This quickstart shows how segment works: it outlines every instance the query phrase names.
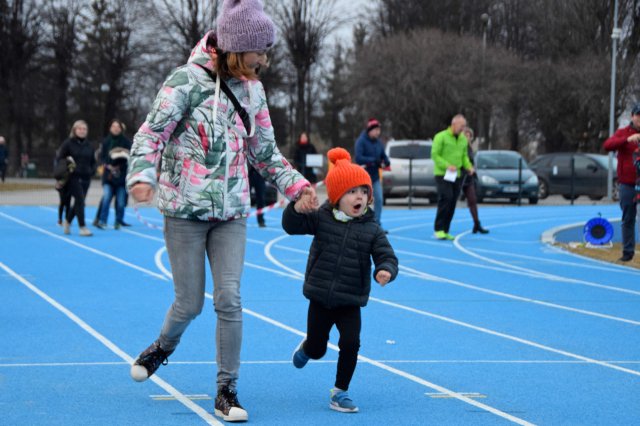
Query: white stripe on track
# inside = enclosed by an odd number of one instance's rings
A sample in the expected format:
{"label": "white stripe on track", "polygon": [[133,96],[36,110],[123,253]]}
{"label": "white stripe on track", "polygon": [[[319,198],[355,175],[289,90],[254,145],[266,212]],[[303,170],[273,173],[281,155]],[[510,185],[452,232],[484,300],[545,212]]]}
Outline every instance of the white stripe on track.
{"label": "white stripe on track", "polygon": [[[640,291],[637,291],[624,288],[600,284],[588,281],[564,277],[557,275],[543,272],[510,264],[506,262],[495,260],[485,256],[480,255],[462,246],[460,239],[472,231],[466,231],[456,236],[455,240],[453,242],[454,246],[463,253],[480,260],[503,267],[508,268],[527,274],[535,274],[542,278],[552,281],[566,283],[570,284],[587,286],[601,289],[640,296]],[[528,222],[514,222],[510,224],[505,224],[496,226],[493,228],[519,224],[530,223]]]}
{"label": "white stripe on track", "polygon": [[377,298],[371,297],[370,300],[382,304],[400,309],[453,324],[478,331],[487,334],[499,337],[533,347],[590,363],[631,374],[636,376],[640,376],[640,371],[633,370],[610,364],[606,362],[558,349],[504,333],[499,332],[486,328],[478,326],[436,314]]}
{"label": "white stripe on track", "polygon": [[[609,272],[628,273],[636,275],[640,275],[640,271],[629,269],[631,268],[613,264],[609,264],[602,262],[598,262],[595,264],[572,262],[555,259],[549,259],[533,256],[518,254],[487,249],[479,249],[477,248],[473,250],[477,252],[501,255],[516,258],[536,261],[540,262],[571,266],[580,268],[589,269],[601,270]],[[593,260],[590,258],[582,256],[580,258],[587,260]],[[568,252],[558,251],[556,253],[566,254]]]}
{"label": "white stripe on track", "polygon": [[[358,360],[407,379],[411,381],[442,393],[495,415],[520,425],[534,425],[532,423],[485,404],[481,403],[466,396],[458,392],[453,391],[409,373],[390,366],[362,355],[358,355]],[[302,337],[307,335],[301,331],[275,320],[245,308],[242,311],[248,314],[268,323]],[[329,342],[328,347],[334,351],[339,352],[339,347]]]}
{"label": "white stripe on track", "polygon": [[[587,365],[592,363],[583,361],[573,360],[415,360],[388,359],[375,361],[387,364],[456,364],[460,365],[469,364],[509,364],[552,365],[556,364],[561,365],[565,364],[574,365]],[[32,368],[55,367],[83,367],[106,366],[126,366],[131,365],[121,360],[120,362],[63,362],[41,363],[17,363],[13,364],[9,363],[0,364],[0,368]],[[245,365],[291,365],[291,359],[285,360],[265,360],[241,361],[240,364]],[[216,361],[174,361],[171,362],[172,365],[217,365]],[[613,364],[640,364],[640,360],[630,360],[626,361],[620,360],[607,360],[606,362]],[[309,363],[324,364],[337,364],[337,359],[333,360],[310,360]]]}
{"label": "white stripe on track", "polygon": [[[364,362],[405,378],[434,390],[440,392],[489,412],[517,424],[524,425],[533,425],[533,424],[487,405],[474,400],[463,395],[403,371],[358,354],[358,359]],[[277,321],[247,308],[242,308],[243,312],[268,323],[302,337],[307,336],[304,332]],[[329,343],[328,347],[339,353],[339,349],[336,345]],[[209,293],[205,292],[205,298],[213,299],[213,296]],[[288,236],[284,235],[275,239],[275,241]],[[256,266],[246,262],[245,266]],[[293,274],[292,278],[301,278]],[[258,267],[262,270],[267,268]]]}
{"label": "white stripe on track", "polygon": [[407,267],[401,265],[400,268],[403,271],[408,272],[410,276],[427,280],[449,284],[502,297],[552,308],[569,311],[582,314],[610,320],[626,323],[640,327],[640,321],[633,320],[581,309],[525,297],[497,291],[475,286],[458,281],[445,278],[426,273]]}
{"label": "white stripe on track", "polygon": [[[70,238],[56,234],[41,228],[37,227],[7,214],[0,212],[0,216],[26,227],[49,236],[80,248],[111,260],[159,279],[166,281],[166,277],[163,275],[135,265],[120,258],[101,251],[77,242]],[[90,238],[89,236],[84,238]]]}
{"label": "white stripe on track", "polygon": [[[0,267],[18,281],[67,317],[85,331],[101,343],[129,365],[134,362],[134,358],[129,355],[108,339],[72,312],[4,264],[0,261]],[[154,375],[149,378],[187,408],[192,411],[210,425],[222,426],[222,423],[217,420],[204,409],[190,400],[183,394],[174,387],[162,379],[158,375]]]}
{"label": "white stripe on track", "polygon": [[[396,303],[373,297],[369,300],[382,304],[436,319],[492,335],[547,351],[563,355],[572,358],[620,371],[640,377],[640,371],[624,368],[605,362],[541,344],[532,341],[471,324],[450,318]],[[274,244],[289,236],[287,234],[270,241],[265,247],[265,255],[275,263],[279,267],[287,271],[291,272],[292,276],[303,280],[304,275],[284,265],[272,256],[269,251]]]}
{"label": "white stripe on track", "polygon": [[[630,324],[636,326],[640,326],[640,321],[633,320],[567,306],[502,292],[488,289],[430,274],[411,268],[400,265],[401,274],[416,278],[449,284],[510,299],[568,311],[601,318]],[[286,270],[297,277],[301,279],[304,275],[293,269],[287,267],[277,260],[269,251],[270,260],[279,267]],[[302,250],[288,247],[281,245],[275,245],[275,242],[281,240],[284,236],[273,240],[273,245],[271,242],[267,244],[267,248],[275,247],[289,251],[301,253],[307,253]],[[431,256],[422,255],[396,250],[397,253],[403,253],[419,257],[435,258],[446,263],[447,259],[441,259]],[[501,270],[505,272],[521,274],[521,273],[509,269],[489,267],[491,269]],[[465,263],[461,262],[456,261],[456,263]]]}

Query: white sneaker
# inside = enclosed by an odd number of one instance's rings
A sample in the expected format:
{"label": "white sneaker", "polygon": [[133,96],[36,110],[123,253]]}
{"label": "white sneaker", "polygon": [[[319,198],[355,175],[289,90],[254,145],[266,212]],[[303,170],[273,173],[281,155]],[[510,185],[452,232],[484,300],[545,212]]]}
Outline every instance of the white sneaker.
{"label": "white sneaker", "polygon": [[71,234],[70,233],[70,224],[65,219],[63,222],[63,233],[67,235]]}
{"label": "white sneaker", "polygon": [[91,236],[94,234],[86,227],[80,227],[79,235],[84,236]]}

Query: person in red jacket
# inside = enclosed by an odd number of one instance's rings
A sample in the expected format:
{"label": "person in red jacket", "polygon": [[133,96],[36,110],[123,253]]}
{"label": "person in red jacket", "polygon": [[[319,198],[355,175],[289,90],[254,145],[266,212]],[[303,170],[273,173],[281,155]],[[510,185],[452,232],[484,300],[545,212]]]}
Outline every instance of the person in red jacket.
{"label": "person in red jacket", "polygon": [[635,250],[635,232],[637,208],[635,187],[637,175],[633,159],[633,154],[640,144],[640,103],[636,103],[632,109],[631,116],[631,123],[627,126],[619,129],[609,138],[604,142],[604,149],[607,151],[617,151],[618,166],[617,167],[617,174],[619,186],[619,196],[620,206],[622,210],[622,221],[621,226],[623,243],[622,256],[618,261],[627,262],[633,258]]}

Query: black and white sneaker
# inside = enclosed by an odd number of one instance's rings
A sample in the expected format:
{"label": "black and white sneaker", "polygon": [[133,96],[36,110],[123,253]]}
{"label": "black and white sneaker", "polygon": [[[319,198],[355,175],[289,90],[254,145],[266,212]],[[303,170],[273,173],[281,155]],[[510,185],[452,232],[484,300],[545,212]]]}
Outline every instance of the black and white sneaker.
{"label": "black and white sneaker", "polygon": [[156,372],[160,365],[166,365],[168,362],[168,357],[174,351],[166,351],[161,348],[157,342],[153,342],[146,350],[141,353],[131,367],[130,373],[132,378],[136,381],[141,382],[145,380]]}
{"label": "black and white sneaker", "polygon": [[218,390],[218,393],[215,400],[215,415],[222,418],[224,420],[230,422],[243,422],[248,421],[248,413],[240,404],[237,397],[237,392],[225,386]]}

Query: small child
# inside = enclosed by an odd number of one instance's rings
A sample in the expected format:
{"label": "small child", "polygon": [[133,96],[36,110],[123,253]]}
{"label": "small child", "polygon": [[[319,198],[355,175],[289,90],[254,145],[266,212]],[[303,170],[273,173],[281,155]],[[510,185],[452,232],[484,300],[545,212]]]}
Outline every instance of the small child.
{"label": "small child", "polygon": [[329,160],[334,166],[327,174],[325,182],[329,199],[318,210],[307,213],[299,213],[301,207],[298,202],[290,204],[283,213],[282,226],[288,234],[314,234],[307,265],[303,293],[310,300],[307,323],[307,336],[296,349],[293,355],[293,365],[302,369],[310,359],[321,359],[326,352],[331,328],[335,324],[340,334],[336,381],[330,395],[330,408],[339,412],[353,413],[359,410],[346,392],[356,367],[360,344],[361,314],[360,309],[367,304],[371,287],[371,257],[375,263],[374,278],[382,287],[397,277],[398,260],[382,229],[375,220],[373,211],[368,208],[372,201],[372,185],[370,177],[364,168],[351,163],[350,153],[341,148],[333,148],[328,153]]}

